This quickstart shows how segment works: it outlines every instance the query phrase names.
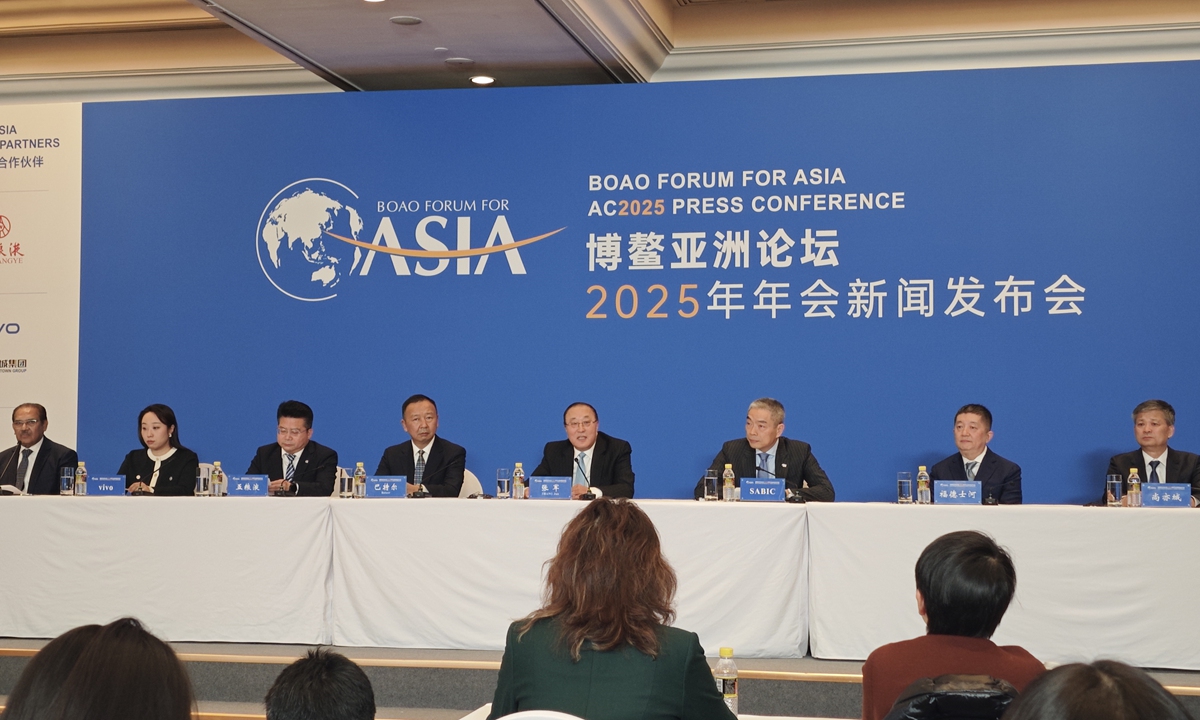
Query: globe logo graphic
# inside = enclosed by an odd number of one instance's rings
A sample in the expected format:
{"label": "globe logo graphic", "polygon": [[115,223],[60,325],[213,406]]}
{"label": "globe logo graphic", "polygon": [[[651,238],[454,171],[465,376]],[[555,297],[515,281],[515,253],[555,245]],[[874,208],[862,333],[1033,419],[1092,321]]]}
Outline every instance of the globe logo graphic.
{"label": "globe logo graphic", "polygon": [[335,290],[358,265],[362,256],[362,250],[325,234],[330,233],[357,240],[364,225],[362,217],[353,205],[358,203],[359,197],[345,185],[325,178],[310,178],[287,185],[269,201],[260,218],[256,239],[256,251],[264,274],[277,289],[295,299],[314,302],[331,299],[338,294]]}

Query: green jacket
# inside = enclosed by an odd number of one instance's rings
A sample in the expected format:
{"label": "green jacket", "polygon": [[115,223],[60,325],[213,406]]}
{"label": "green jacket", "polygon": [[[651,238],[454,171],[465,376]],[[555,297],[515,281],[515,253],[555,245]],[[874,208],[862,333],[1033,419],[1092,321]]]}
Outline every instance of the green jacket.
{"label": "green jacket", "polygon": [[664,626],[659,627],[659,655],[654,659],[630,647],[602,652],[583,647],[579,662],[572,661],[569,651],[559,641],[558,624],[552,618],[538,621],[522,638],[518,639],[518,622],[510,626],[489,720],[520,711],[535,709],[560,711],[590,720],[736,720],[719,694],[696,633]]}

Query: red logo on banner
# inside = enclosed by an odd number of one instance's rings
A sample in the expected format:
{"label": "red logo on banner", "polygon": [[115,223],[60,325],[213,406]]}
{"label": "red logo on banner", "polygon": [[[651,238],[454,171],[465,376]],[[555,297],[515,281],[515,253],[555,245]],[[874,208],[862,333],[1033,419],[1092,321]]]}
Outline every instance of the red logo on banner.
{"label": "red logo on banner", "polygon": [[11,224],[9,220],[6,216],[0,215],[0,238],[4,238],[8,235],[11,228]]}

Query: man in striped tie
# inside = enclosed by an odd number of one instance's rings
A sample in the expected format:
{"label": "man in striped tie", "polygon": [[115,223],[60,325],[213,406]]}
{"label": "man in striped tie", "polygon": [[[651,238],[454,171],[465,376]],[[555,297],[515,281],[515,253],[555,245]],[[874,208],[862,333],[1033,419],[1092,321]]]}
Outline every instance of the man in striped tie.
{"label": "man in striped tie", "polygon": [[277,442],[259,447],[246,474],[268,475],[269,491],[272,495],[288,496],[330,496],[333,492],[336,480],[338,455],[334,450],[312,441],[313,412],[309,405],[291,399],[281,404],[277,411]]}
{"label": "man in striped tie", "polygon": [[978,480],[981,484],[982,502],[986,504],[1018,504],[1022,503],[1021,467],[988,449],[988,445],[994,436],[992,429],[992,413],[981,404],[967,404],[960,408],[955,416],[954,433],[955,443],[959,452],[944,459],[933,466],[930,471],[930,480]]}

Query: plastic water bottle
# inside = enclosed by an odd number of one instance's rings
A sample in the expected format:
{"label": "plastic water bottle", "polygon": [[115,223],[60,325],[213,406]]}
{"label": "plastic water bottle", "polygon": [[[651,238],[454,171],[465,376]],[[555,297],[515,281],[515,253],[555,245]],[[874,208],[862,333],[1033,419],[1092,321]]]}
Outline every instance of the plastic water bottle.
{"label": "plastic water bottle", "polygon": [[917,504],[930,504],[932,501],[930,483],[930,478],[926,466],[919,466],[917,478]]}
{"label": "plastic water bottle", "polygon": [[725,464],[722,476],[722,501],[732,501],[735,499],[734,494],[735,487],[734,486],[735,475],[731,464]]}
{"label": "plastic water bottle", "polygon": [[1142,507],[1141,483],[1138,468],[1131,468],[1129,472],[1128,485],[1127,489],[1128,507]]}
{"label": "plastic water bottle", "polygon": [[221,497],[226,495],[226,477],[222,469],[220,461],[214,461],[210,477],[210,488],[212,497]]}
{"label": "plastic water bottle", "polygon": [[75,496],[86,496],[87,492],[87,486],[86,482],[88,474],[84,462],[80,461],[76,469],[73,490]]}
{"label": "plastic water bottle", "polygon": [[515,499],[525,499],[525,473],[522,462],[516,462],[512,474],[512,497]]}
{"label": "plastic water bottle", "polygon": [[[353,497],[365,497],[365,486],[367,474],[366,474],[363,462],[357,462],[356,467],[353,473],[353,482],[352,493]],[[362,488],[361,493],[359,488]]]}
{"label": "plastic water bottle", "polygon": [[714,671],[714,676],[717,687],[730,711],[736,715],[738,711],[738,671],[733,659],[733,649],[728,647],[721,647],[719,651],[720,659]]}

